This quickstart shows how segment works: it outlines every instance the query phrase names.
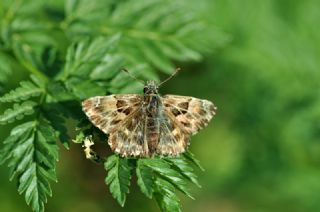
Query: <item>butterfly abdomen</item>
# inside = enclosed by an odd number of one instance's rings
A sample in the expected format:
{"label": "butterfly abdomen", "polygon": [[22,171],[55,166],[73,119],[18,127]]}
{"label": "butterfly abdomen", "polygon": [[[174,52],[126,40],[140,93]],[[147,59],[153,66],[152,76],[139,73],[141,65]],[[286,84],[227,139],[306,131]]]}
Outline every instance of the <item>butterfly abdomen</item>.
{"label": "butterfly abdomen", "polygon": [[146,105],[146,115],[145,126],[146,142],[148,147],[148,151],[150,155],[154,154],[158,145],[160,134],[160,126],[158,118],[159,118],[159,114],[160,110],[159,106],[160,104],[160,100],[159,96],[155,95],[146,95],[145,98],[147,104]]}
{"label": "butterfly abdomen", "polygon": [[159,141],[160,133],[160,126],[158,120],[155,118],[147,118],[146,121],[146,141],[148,145],[149,154],[151,154],[151,155],[155,152]]}

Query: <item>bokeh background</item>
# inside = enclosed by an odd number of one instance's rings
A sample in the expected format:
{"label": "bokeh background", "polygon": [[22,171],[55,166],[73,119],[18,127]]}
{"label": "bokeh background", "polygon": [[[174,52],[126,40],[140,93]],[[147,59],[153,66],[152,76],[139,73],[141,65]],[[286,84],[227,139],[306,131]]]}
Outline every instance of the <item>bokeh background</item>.
{"label": "bokeh background", "polygon": [[[191,187],[196,200],[192,200],[182,196],[183,211],[208,211],[231,212],[254,211],[288,211],[293,212],[320,211],[320,94],[320,11],[320,2],[316,0],[267,0],[263,1],[247,0],[205,0],[197,1],[185,0],[184,3],[196,12],[199,17],[208,22],[209,26],[217,30],[217,35],[223,42],[213,47],[211,54],[206,55],[205,60],[198,63],[177,63],[183,70],[180,74],[166,84],[160,91],[164,94],[169,93],[194,96],[211,100],[218,106],[218,114],[211,124],[192,139],[191,150],[204,166],[205,172],[197,170],[202,188]],[[106,211],[159,211],[155,201],[145,198],[133,182],[125,207],[121,208],[111,196],[104,182],[105,172],[103,168],[85,159],[80,146],[72,144],[70,151],[60,147],[60,160],[58,164],[58,183],[53,185],[53,197],[49,199],[46,211],[80,212],[85,211],[99,212]],[[3,165],[0,170],[0,212],[19,212],[30,211],[23,198],[17,193],[15,181],[9,183],[7,171]],[[15,76],[5,88],[9,89],[15,86],[18,80],[26,76]],[[8,133],[8,129],[1,127],[1,141]]]}

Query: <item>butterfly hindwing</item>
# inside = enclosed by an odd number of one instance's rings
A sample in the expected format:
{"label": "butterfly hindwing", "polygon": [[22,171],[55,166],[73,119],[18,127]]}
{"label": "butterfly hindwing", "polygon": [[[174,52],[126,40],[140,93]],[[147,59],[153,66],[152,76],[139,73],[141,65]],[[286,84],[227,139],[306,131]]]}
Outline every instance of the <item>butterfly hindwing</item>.
{"label": "butterfly hindwing", "polygon": [[139,108],[142,103],[142,96],[135,94],[119,94],[121,95],[98,96],[92,97],[82,102],[82,106],[83,110],[91,122],[105,133],[108,134],[118,128],[116,126],[120,126],[122,121],[123,121],[128,117],[132,115]]}
{"label": "butterfly hindwing", "polygon": [[189,144],[189,142],[190,136],[181,129],[174,120],[174,117],[170,117],[170,115],[164,114],[164,118],[160,120],[160,137],[159,142],[156,149],[156,153],[160,155],[167,155],[174,156],[184,152]]}
{"label": "butterfly hindwing", "polygon": [[148,156],[148,147],[145,138],[144,134],[145,130],[145,126],[144,122],[145,120],[144,115],[140,110],[136,110],[131,116],[127,117],[115,131],[110,133],[108,142],[112,150],[122,156],[141,156],[145,157]]}
{"label": "butterfly hindwing", "polygon": [[165,110],[169,117],[174,117],[173,120],[179,127],[185,131],[183,132],[193,135],[197,133],[200,129],[204,128],[215,114],[216,108],[213,103],[207,100],[198,99],[193,97],[182,96],[174,95],[164,95],[161,99],[164,106]]}

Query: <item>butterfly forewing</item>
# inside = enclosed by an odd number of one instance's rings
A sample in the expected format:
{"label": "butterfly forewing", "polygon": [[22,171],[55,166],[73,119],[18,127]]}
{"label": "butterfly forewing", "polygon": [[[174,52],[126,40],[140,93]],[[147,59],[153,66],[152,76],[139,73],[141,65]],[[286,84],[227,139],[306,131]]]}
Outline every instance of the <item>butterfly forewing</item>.
{"label": "butterfly forewing", "polygon": [[169,117],[172,117],[172,120],[176,123],[177,127],[184,129],[184,132],[193,135],[197,133],[200,129],[204,128],[215,114],[216,108],[213,103],[207,100],[198,99],[193,97],[173,95],[164,95],[161,99],[164,106],[165,110]]}
{"label": "butterfly forewing", "polygon": [[122,122],[128,117],[132,115],[137,110],[138,110],[142,103],[142,96],[135,94],[126,94],[124,95],[120,95],[100,96],[92,97],[82,102],[83,110],[91,122],[97,127],[105,133],[108,134],[117,129],[117,126],[121,126]]}

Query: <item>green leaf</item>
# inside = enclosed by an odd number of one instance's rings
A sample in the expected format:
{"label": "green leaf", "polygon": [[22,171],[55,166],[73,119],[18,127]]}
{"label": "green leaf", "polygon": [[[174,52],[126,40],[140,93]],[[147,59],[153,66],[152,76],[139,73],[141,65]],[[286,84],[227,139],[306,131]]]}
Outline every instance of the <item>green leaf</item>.
{"label": "green leaf", "polygon": [[68,134],[68,130],[66,124],[66,117],[64,117],[62,110],[65,109],[58,104],[50,104],[52,105],[48,105],[44,108],[43,109],[45,118],[50,122],[50,124],[54,130],[55,130],[60,141],[64,146],[65,148],[69,149],[69,144],[70,138]]}
{"label": "green leaf", "polygon": [[19,104],[14,104],[12,110],[11,108],[6,110],[0,117],[0,124],[12,123],[13,122],[16,120],[22,120],[25,115],[29,115],[33,114],[34,110],[34,106],[38,105],[37,104],[37,103],[30,101],[25,101],[27,102],[23,102],[20,106]]}
{"label": "green leaf", "polygon": [[[54,169],[55,167],[54,165],[57,160],[58,162],[58,147],[56,143],[57,137],[58,139],[58,134],[53,128],[47,120],[43,119],[42,118],[39,122],[38,126],[37,135],[38,142],[36,147],[39,151],[39,153],[43,154],[45,155],[43,155],[46,159],[48,163],[46,163],[46,161],[43,161],[50,169]],[[39,157],[39,161],[41,161]]]}
{"label": "green leaf", "polygon": [[186,178],[193,183],[199,187],[201,187],[201,186],[198,181],[197,178],[196,174],[195,174],[193,169],[187,162],[185,158],[181,157],[177,157],[175,158],[170,158],[164,159],[167,161],[171,163],[174,168]]}
{"label": "green leaf", "polygon": [[0,92],[2,92],[2,89],[5,83],[7,83],[9,77],[12,72],[12,69],[9,58],[8,59],[7,55],[3,54],[0,52],[0,84]]}
{"label": "green leaf", "polygon": [[173,185],[169,182],[163,179],[159,178],[158,177],[155,181],[155,191],[154,196],[161,210],[161,211],[165,212],[169,211],[172,212],[180,212],[181,210],[181,208],[180,201],[175,192],[175,189]]}
{"label": "green leaf", "polygon": [[124,206],[126,198],[126,194],[129,193],[129,188],[131,177],[131,167],[129,163],[128,159],[119,157],[118,155],[113,155],[109,157],[108,158],[104,165],[106,170],[108,171],[107,178],[106,176],[105,182],[108,186],[109,184],[109,189],[112,195],[118,202],[122,207]]}
{"label": "green leaf", "polygon": [[2,149],[0,151],[0,165],[4,163],[11,157],[12,157],[13,151],[18,142],[22,142],[26,140],[28,138],[31,131],[34,128],[35,124],[32,120],[31,122],[27,122],[23,124],[17,126],[12,129],[10,135],[5,139],[3,143],[4,145]]}
{"label": "green leaf", "polygon": [[0,102],[18,102],[24,100],[26,100],[32,97],[38,96],[45,91],[43,89],[36,86],[36,85],[29,81],[22,81],[24,82],[20,82],[20,87],[19,87],[14,90],[13,90],[1,97],[0,98]]}
{"label": "green leaf", "polygon": [[189,151],[187,151],[183,154],[185,158],[191,162],[196,166],[202,171],[206,171],[205,170],[201,165],[199,160],[195,158],[193,153],[188,150]]}
{"label": "green leaf", "polygon": [[66,0],[65,3],[65,13],[67,16],[72,14],[76,9],[78,4],[79,4],[80,1],[78,0]]}
{"label": "green leaf", "polygon": [[143,193],[148,197],[151,199],[152,197],[154,181],[153,176],[152,169],[144,165],[144,159],[138,159],[137,162],[136,172],[137,178],[137,183],[139,186],[142,192]]}
{"label": "green leaf", "polygon": [[103,63],[103,59],[109,51],[114,48],[118,41],[121,35],[117,34],[110,38],[102,37],[95,38],[91,41],[87,39],[81,41],[72,45],[68,48],[67,57],[66,55],[67,60],[62,75],[59,79],[66,79],[72,75],[84,77],[88,76],[92,71],[98,64]]}
{"label": "green leaf", "polygon": [[56,181],[55,164],[58,158],[58,148],[55,142],[57,138],[55,132],[45,119],[40,118],[38,122],[34,121],[25,123],[13,128],[9,136],[5,141],[0,155],[1,163],[8,161],[8,165],[10,168],[10,179],[12,180],[14,176],[18,176],[18,190],[20,194],[25,193],[25,197],[27,204],[30,204],[33,210],[39,212],[44,211],[44,205],[47,201],[47,195],[51,196],[52,193],[48,179]]}
{"label": "green leaf", "polygon": [[124,65],[124,59],[123,57],[119,55],[107,54],[103,59],[102,63],[93,70],[90,75],[90,78],[94,80],[106,80],[114,78],[116,75],[116,74],[120,72]]}
{"label": "green leaf", "polygon": [[85,0],[69,1],[66,8],[74,8],[67,18],[72,24],[68,29],[70,33],[73,37],[81,37],[96,36],[97,34],[110,36],[120,32],[122,35],[116,52],[124,56],[126,60],[126,65],[134,65],[146,62],[151,65],[166,73],[171,73],[175,69],[172,60],[186,61],[190,60],[194,60],[198,61],[202,58],[202,54],[215,47],[225,39],[217,37],[214,39],[210,38],[219,29],[213,29],[203,24],[201,20],[196,18],[192,11],[180,2],[172,1],[155,0],[149,1],[140,0],[132,1],[122,1],[103,3],[96,1],[90,1],[90,5]]}
{"label": "green leaf", "polygon": [[88,98],[94,96],[104,95],[106,92],[106,88],[103,88],[105,87],[99,85],[98,83],[93,81],[80,78],[76,77],[72,77],[74,78],[69,79],[65,84],[68,89],[77,97],[82,100],[83,99]]}
{"label": "green leaf", "polygon": [[28,168],[21,176],[19,180],[19,185],[18,190],[20,194],[24,192],[25,192],[25,199],[27,204],[31,206],[34,211],[40,212],[44,211],[44,205],[47,201],[47,196],[52,196],[52,192],[49,183],[45,174],[46,171],[41,167],[39,167],[36,163],[32,163]]}
{"label": "green leaf", "polygon": [[170,60],[164,53],[161,49],[157,48],[157,47],[153,42],[146,40],[147,41],[143,41],[137,42],[138,46],[138,50],[139,48],[143,53],[146,59],[150,61],[150,63],[160,70],[165,72],[166,73],[172,73],[175,69]]}
{"label": "green leaf", "polygon": [[155,172],[162,178],[168,181],[184,194],[185,194],[192,199],[194,199],[187,189],[186,184],[187,184],[185,178],[177,171],[171,167],[171,164],[166,161],[162,159],[156,158],[152,158],[154,159],[146,159],[143,161],[145,165],[152,169]]}

